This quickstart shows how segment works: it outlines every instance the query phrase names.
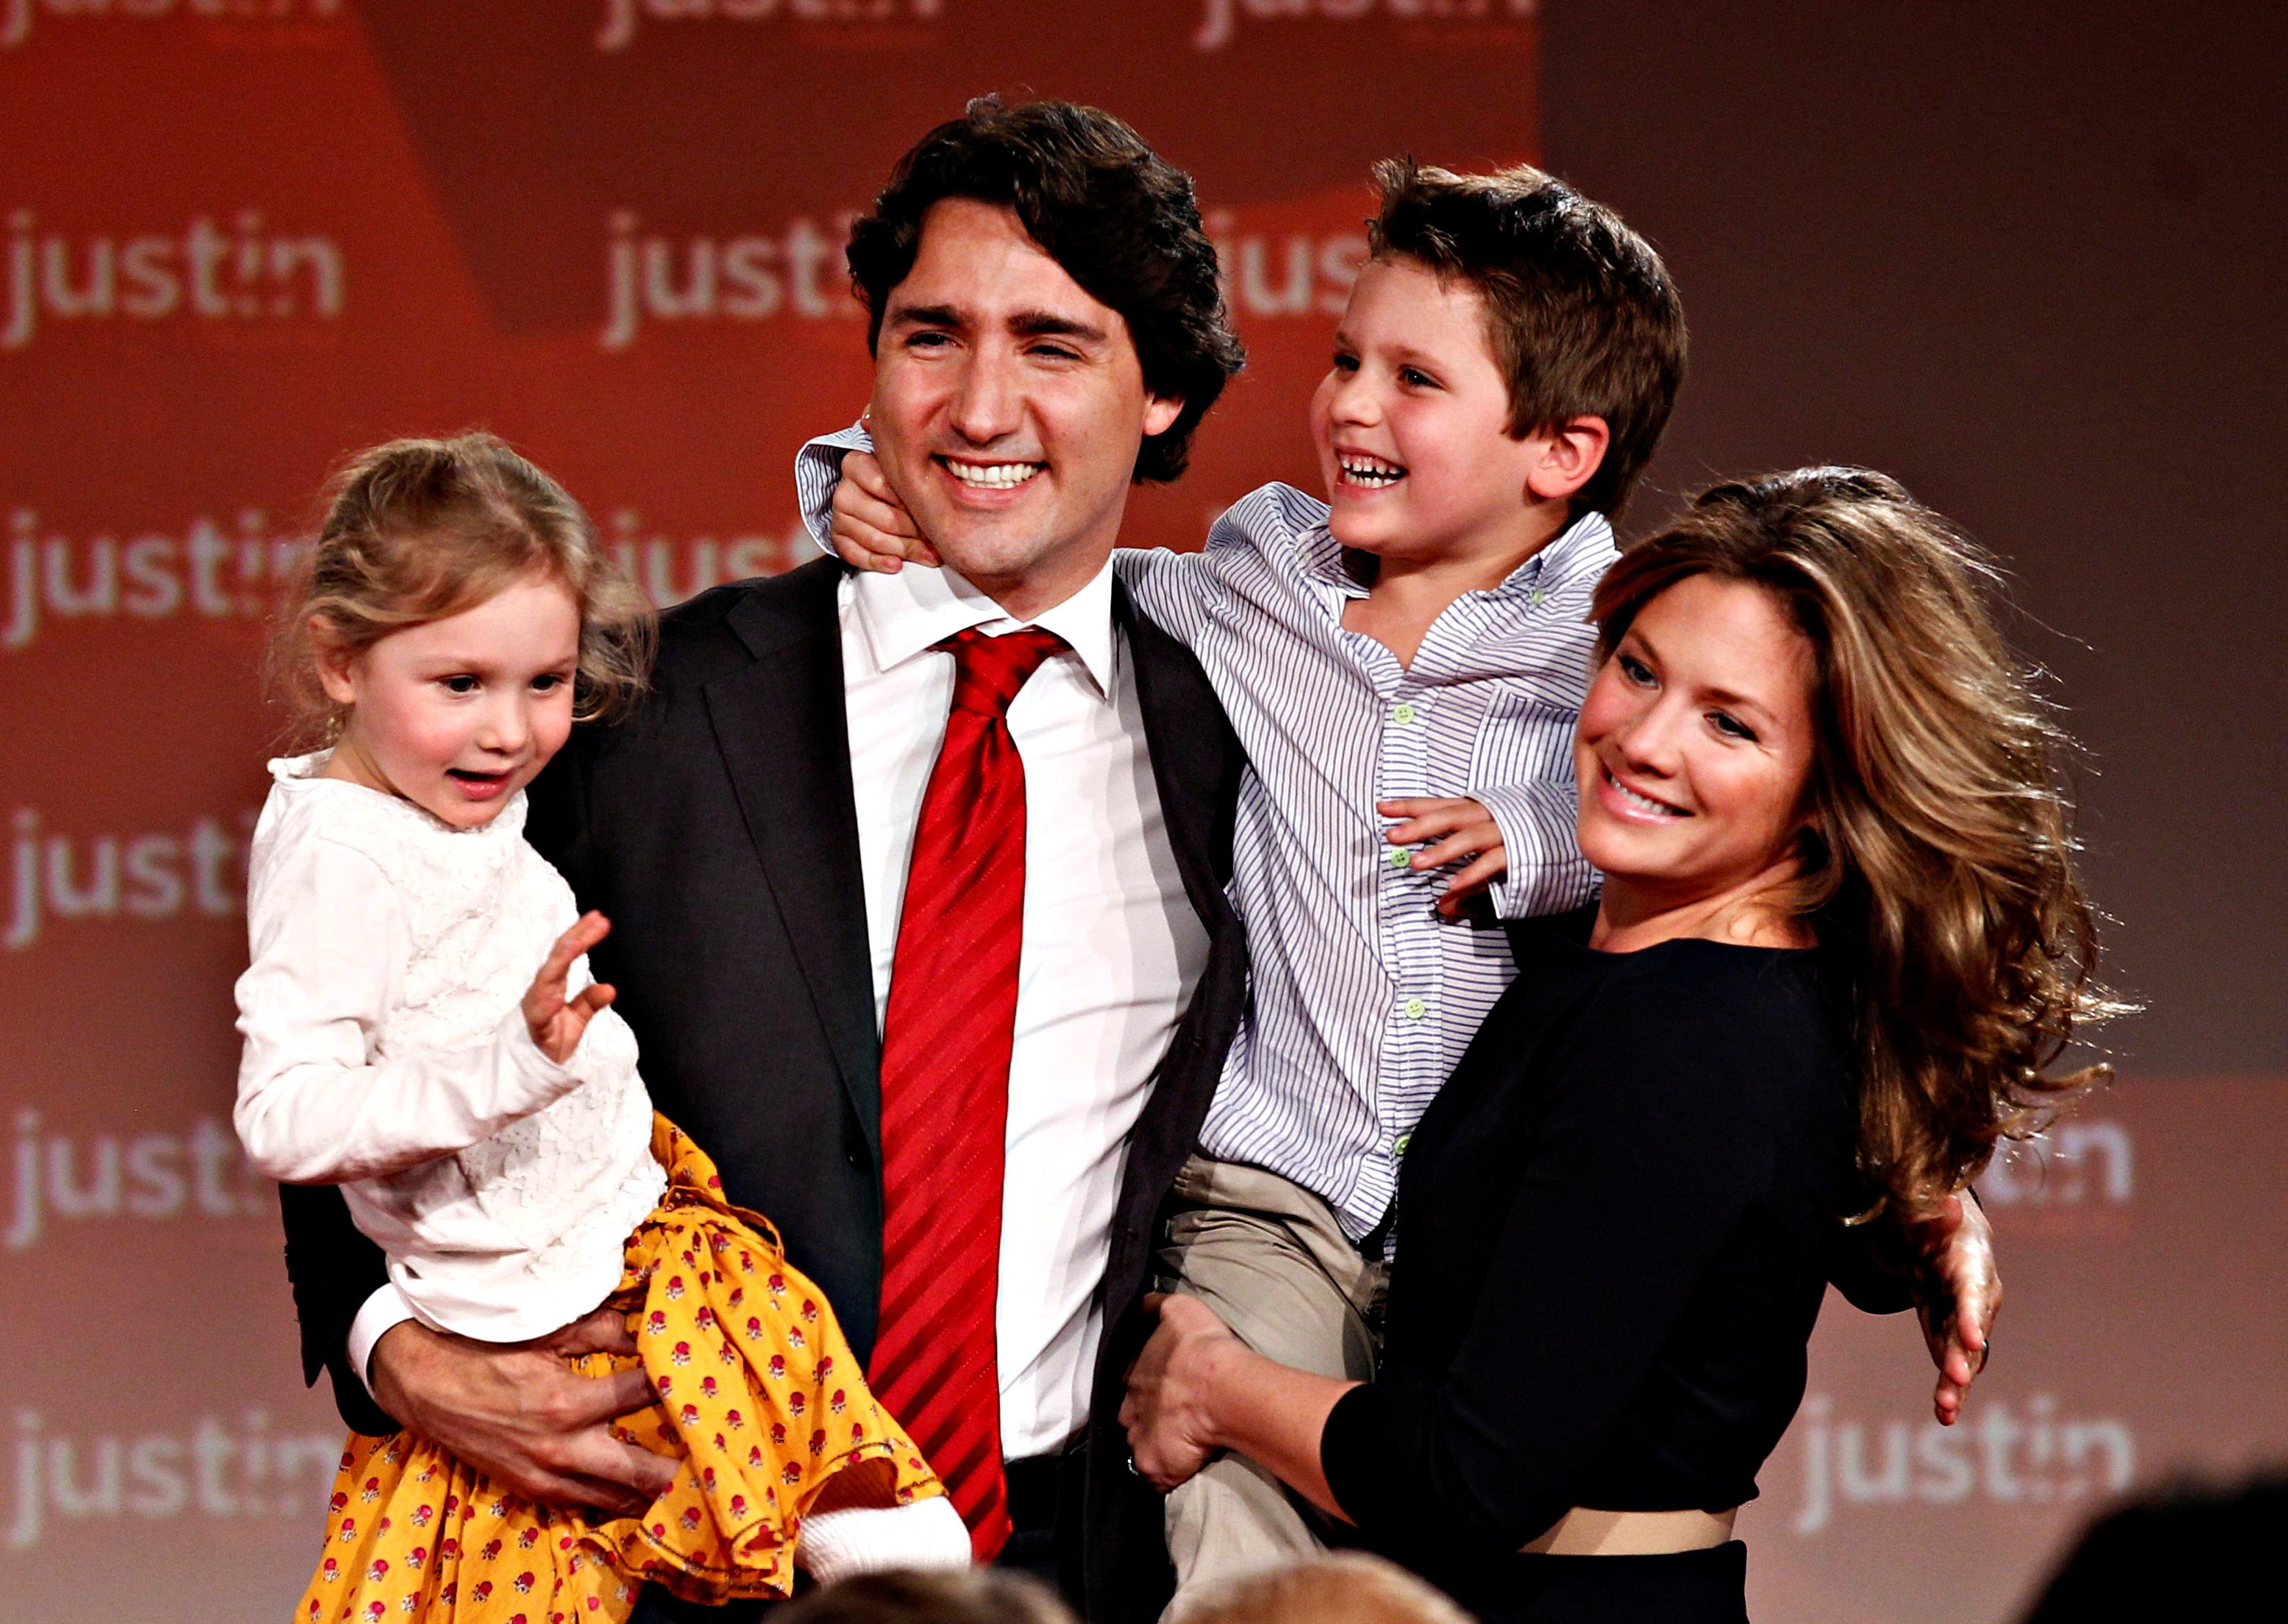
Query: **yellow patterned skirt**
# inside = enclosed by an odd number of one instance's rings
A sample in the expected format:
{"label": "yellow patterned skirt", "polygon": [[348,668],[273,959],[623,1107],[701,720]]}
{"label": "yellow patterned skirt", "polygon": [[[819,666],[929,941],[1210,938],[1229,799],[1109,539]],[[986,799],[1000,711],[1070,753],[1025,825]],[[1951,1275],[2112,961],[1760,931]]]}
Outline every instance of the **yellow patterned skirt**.
{"label": "yellow patterned skirt", "polygon": [[900,1425],[877,1404],[821,1290],[786,1264],[775,1231],[763,1218],[726,1202],[713,1163],[664,1118],[655,1117],[654,1151],[670,1176],[663,1200],[626,1243],[623,1283],[609,1303],[627,1313],[638,1356],[591,1355],[576,1367],[592,1374],[640,1366],[652,1379],[660,1402],[615,1424],[615,1435],[679,1461],[676,1482],[640,1517],[598,1518],[522,1500],[409,1431],[376,1439],[353,1434],[341,1461],[318,1569],[293,1616],[296,1624],[450,1620],[456,1624],[618,1624],[631,1614],[640,1582],[656,1582],[686,1599],[709,1603],[790,1594],[800,1521],[833,1479],[836,1506],[900,1504],[944,1492]]}

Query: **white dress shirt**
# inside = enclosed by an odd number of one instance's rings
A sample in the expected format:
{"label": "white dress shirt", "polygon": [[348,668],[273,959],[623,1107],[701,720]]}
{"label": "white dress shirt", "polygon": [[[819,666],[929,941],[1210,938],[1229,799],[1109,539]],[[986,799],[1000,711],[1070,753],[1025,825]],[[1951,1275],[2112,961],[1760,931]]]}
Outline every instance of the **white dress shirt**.
{"label": "white dress shirt", "polygon": [[[1014,1460],[1059,1450],[1081,1430],[1087,1415],[1100,1318],[1096,1292],[1106,1264],[1127,1137],[1207,956],[1208,937],[1181,888],[1151,769],[1132,664],[1113,628],[1109,565],[1079,592],[1033,621],[1070,646],[1045,661],[1011,704],[1007,721],[1027,774],[1026,891],[1007,1118],[997,1333],[1004,1455]],[[878,1025],[886,1006],[905,883],[923,795],[943,739],[954,685],[954,658],[933,646],[969,627],[998,636],[1021,625],[954,571],[907,570],[895,575],[857,574],[842,583],[840,611],[849,737]]]}
{"label": "white dress shirt", "polygon": [[[1069,645],[1044,662],[1012,703],[1007,719],[1027,776],[1027,879],[1007,1117],[997,1332],[1003,1453],[1012,1460],[1057,1451],[1079,1432],[1087,1416],[1101,1316],[1097,1298],[1132,1127],[1207,958],[1208,936],[1181,887],[1152,772],[1132,663],[1113,624],[1109,565],[1076,594],[1032,621]],[[878,1026],[886,1006],[905,883],[923,794],[942,741],[952,695],[954,659],[933,646],[970,627],[997,636],[1021,625],[954,571],[907,570],[896,575],[855,574],[841,584],[839,613],[850,751]],[[348,1340],[353,1367],[362,1372],[378,1335],[404,1316],[385,1287],[367,1303]]]}

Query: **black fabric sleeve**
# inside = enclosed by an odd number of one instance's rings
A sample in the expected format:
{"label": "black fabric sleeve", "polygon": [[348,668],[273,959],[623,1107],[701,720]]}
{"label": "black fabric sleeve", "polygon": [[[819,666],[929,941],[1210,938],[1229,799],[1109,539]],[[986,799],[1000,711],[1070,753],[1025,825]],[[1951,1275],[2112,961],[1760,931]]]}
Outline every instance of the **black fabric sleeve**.
{"label": "black fabric sleeve", "polygon": [[1660,986],[1606,991],[1571,1026],[1576,1036],[1543,1055],[1536,1084],[1549,1104],[1530,1146],[1467,1333],[1445,1372],[1394,1371],[1345,1395],[1322,1432],[1322,1464],[1341,1509],[1378,1541],[1426,1549],[1514,1552],[1570,1508],[1601,1446],[1625,1414],[1716,1256],[1771,1176],[1772,1143],[1757,1105],[1752,1010],[1710,1010],[1693,989]]}
{"label": "black fabric sleeve", "polygon": [[368,1297],[388,1283],[383,1251],[355,1228],[338,1187],[283,1184],[278,1188],[285,1233],[285,1258],[301,1335],[305,1383],[314,1384],[322,1370],[330,1374],[338,1412],[354,1432],[384,1437],[401,1430],[371,1397],[361,1377],[349,1366],[346,1343],[352,1322]]}
{"label": "black fabric sleeve", "polygon": [[1886,1215],[1865,1224],[1846,1226],[1839,1223],[1831,1238],[1828,1263],[1829,1280],[1855,1308],[1865,1312],[1888,1315],[1906,1311],[1916,1304],[1905,1239],[1896,1220]]}

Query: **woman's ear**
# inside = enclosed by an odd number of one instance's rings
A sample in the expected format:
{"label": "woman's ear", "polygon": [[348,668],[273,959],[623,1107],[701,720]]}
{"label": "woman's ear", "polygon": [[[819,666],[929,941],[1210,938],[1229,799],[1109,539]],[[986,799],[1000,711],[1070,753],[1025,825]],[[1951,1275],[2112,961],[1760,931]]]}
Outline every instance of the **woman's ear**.
{"label": "woman's ear", "polygon": [[354,674],[354,654],[331,632],[322,620],[314,616],[307,624],[314,661],[322,691],[330,701],[338,705],[349,706],[356,703],[356,685]]}

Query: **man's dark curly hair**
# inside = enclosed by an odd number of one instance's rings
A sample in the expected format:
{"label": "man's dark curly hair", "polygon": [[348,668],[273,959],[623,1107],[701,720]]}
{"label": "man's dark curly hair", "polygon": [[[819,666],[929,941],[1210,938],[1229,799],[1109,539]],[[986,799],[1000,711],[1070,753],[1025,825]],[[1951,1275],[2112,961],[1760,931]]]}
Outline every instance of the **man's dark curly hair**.
{"label": "man's dark curly hair", "polygon": [[1087,293],[1124,317],[1140,361],[1145,386],[1156,396],[1182,399],[1182,410],[1168,431],[1143,440],[1132,477],[1139,481],[1172,481],[1184,471],[1195,428],[1244,361],[1244,350],[1227,323],[1216,250],[1204,230],[1188,176],[1155,154],[1126,123],[1099,109],[1062,101],[1039,100],[1011,107],[990,96],[971,100],[962,116],[934,128],[901,158],[870,212],[854,221],[846,255],[854,291],[869,310],[869,346],[875,347],[891,291],[912,271],[928,210],[944,198],[961,197],[1012,207],[1029,234]]}

